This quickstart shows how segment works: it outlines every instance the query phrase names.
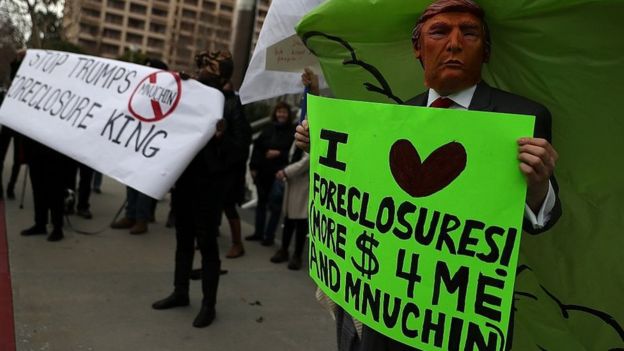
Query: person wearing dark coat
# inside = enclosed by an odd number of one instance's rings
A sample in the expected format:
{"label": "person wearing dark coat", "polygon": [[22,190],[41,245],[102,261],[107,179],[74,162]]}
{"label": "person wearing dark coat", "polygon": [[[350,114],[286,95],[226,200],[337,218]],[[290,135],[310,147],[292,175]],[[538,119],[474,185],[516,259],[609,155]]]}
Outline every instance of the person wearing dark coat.
{"label": "person wearing dark coat", "polygon": [[[288,156],[290,148],[294,140],[293,114],[290,105],[284,102],[278,102],[273,110],[271,123],[263,129],[260,135],[254,142],[249,168],[257,189],[257,202],[254,233],[245,239],[250,241],[261,240],[264,247],[273,245],[275,232],[280,219],[283,189],[281,193],[279,187],[283,185],[281,181],[275,181],[275,174],[289,164]],[[266,221],[267,206],[271,214],[267,225]]]}
{"label": "person wearing dark coat", "polygon": [[[489,61],[491,46],[490,34],[483,9],[472,0],[437,0],[428,6],[418,20],[412,35],[413,52],[424,69],[425,85],[430,89],[406,102],[407,105],[465,110],[486,111],[536,116],[534,136],[526,136],[517,140],[519,167],[527,183],[527,191],[523,230],[531,234],[539,234],[551,228],[561,216],[561,207],[554,171],[558,155],[551,143],[551,114],[545,106],[520,96],[491,87],[482,78],[482,65]],[[386,336],[355,319],[321,292],[317,291],[318,298],[332,310],[336,320],[339,351],[409,351],[418,350]],[[309,133],[307,121],[297,127],[297,145],[309,151]],[[507,336],[506,351],[512,348],[512,327]]]}
{"label": "person wearing dark coat", "polygon": [[239,171],[238,166],[250,143],[251,131],[238,98],[232,91],[223,91],[223,86],[228,82],[233,70],[233,62],[230,53],[224,50],[212,53],[202,53],[196,58],[199,68],[198,81],[222,91],[225,97],[223,117],[218,123],[216,135],[200,150],[177,181],[172,193],[172,208],[175,214],[176,243],[174,285],[174,292],[166,298],[155,302],[151,307],[160,310],[189,305],[189,283],[192,267],[196,240],[201,256],[201,270],[203,299],[201,309],[192,325],[199,328],[208,326],[212,323],[216,315],[215,307],[221,266],[217,241],[218,228],[227,192]]}
{"label": "person wearing dark coat", "polygon": [[[13,163],[10,178],[7,185],[6,194],[8,199],[15,199],[15,194],[14,190],[18,175],[22,164],[25,163],[23,151],[22,138],[21,134],[5,126],[1,126],[0,133],[0,198],[4,196],[2,177],[2,172],[5,158],[11,141],[13,141]],[[25,49],[17,51],[16,58],[10,63],[10,79],[13,80],[26,53]],[[0,99],[0,104],[2,103],[2,99]]]}

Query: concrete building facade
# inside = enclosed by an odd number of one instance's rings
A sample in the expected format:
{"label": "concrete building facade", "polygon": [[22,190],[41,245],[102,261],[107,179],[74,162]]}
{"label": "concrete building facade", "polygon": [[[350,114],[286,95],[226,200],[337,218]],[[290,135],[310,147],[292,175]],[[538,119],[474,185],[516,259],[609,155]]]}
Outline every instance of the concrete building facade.
{"label": "concrete building facade", "polygon": [[69,41],[79,45],[90,54],[110,58],[117,58],[127,52],[141,52],[152,58],[157,58],[166,62],[172,70],[183,70],[191,72],[194,70],[194,56],[203,50],[232,49],[232,31],[235,19],[235,0],[65,0],[63,23],[65,36]]}

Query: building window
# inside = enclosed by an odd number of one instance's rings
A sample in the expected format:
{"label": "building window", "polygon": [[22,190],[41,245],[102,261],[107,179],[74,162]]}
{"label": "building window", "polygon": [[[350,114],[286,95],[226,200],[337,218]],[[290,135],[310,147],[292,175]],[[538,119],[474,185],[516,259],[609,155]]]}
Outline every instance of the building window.
{"label": "building window", "polygon": [[202,12],[200,18],[202,22],[210,23],[214,23],[215,21],[215,16],[211,14],[204,12]]}
{"label": "building window", "polygon": [[221,4],[220,9],[223,12],[231,12],[229,13],[233,12],[233,7],[230,5]]}
{"label": "building window", "polygon": [[132,13],[145,15],[147,9],[146,6],[138,4],[132,3],[131,2],[130,8],[130,12]]}
{"label": "building window", "polygon": [[182,17],[186,18],[190,18],[194,19],[196,14],[195,12],[190,10],[184,9],[183,8]]}
{"label": "building window", "polygon": [[121,25],[123,22],[123,18],[122,16],[109,13],[107,13],[105,17],[105,22],[108,23],[116,24]]}
{"label": "building window", "polygon": [[158,48],[164,48],[164,40],[150,37],[148,39],[148,45],[149,47]]}
{"label": "building window", "polygon": [[121,32],[117,30],[110,29],[106,28],[108,29],[104,29],[102,36],[105,38],[109,38],[119,40],[121,37]]}
{"label": "building window", "polygon": [[126,41],[130,43],[137,44],[142,44],[143,39],[144,38],[140,35],[129,33],[127,33],[126,36]]}
{"label": "building window", "polygon": [[80,31],[95,36],[98,34],[98,31],[99,27],[84,23],[80,23]]}
{"label": "building window", "polygon": [[184,0],[184,3],[188,5],[197,6],[198,4],[198,0]]}
{"label": "building window", "polygon": [[178,38],[178,44],[183,45],[181,46],[190,45],[192,44],[192,39],[188,36],[180,35]]}
{"label": "building window", "polygon": [[99,18],[100,16],[100,11],[95,10],[86,8],[83,8],[81,12],[86,16],[95,17]]}
{"label": "building window", "polygon": [[150,28],[150,32],[157,33],[165,33],[166,31],[166,26],[164,25],[154,23],[150,23],[149,30]]}
{"label": "building window", "polygon": [[205,10],[214,11],[216,10],[216,4],[214,1],[208,0],[204,0],[203,5],[203,7]]}
{"label": "building window", "polygon": [[152,6],[151,13],[152,15],[157,16],[166,17],[167,15],[167,10],[157,8],[153,7]]}
{"label": "building window", "polygon": [[224,18],[222,17],[218,19],[218,25],[223,27],[230,28],[231,26],[231,19],[228,18]]}
{"label": "building window", "polygon": [[193,32],[195,28],[195,27],[194,23],[184,22],[182,22],[180,26],[180,29],[186,31]]}
{"label": "building window", "polygon": [[136,29],[141,29],[142,31],[145,27],[145,21],[133,18],[129,18],[128,21],[128,27]]}
{"label": "building window", "polygon": [[123,10],[125,7],[125,2],[121,0],[108,0],[108,7],[112,8],[117,9]]}
{"label": "building window", "polygon": [[78,42],[79,46],[87,50],[88,51],[93,52],[96,50],[97,46],[96,42],[89,40],[83,39],[79,39]]}
{"label": "building window", "polygon": [[101,49],[103,50],[101,50],[103,54],[116,55],[118,55],[119,51],[119,47],[116,45],[106,44],[102,44]]}
{"label": "building window", "polygon": [[216,33],[217,38],[224,40],[229,40],[230,38],[230,31],[228,30],[217,30]]}

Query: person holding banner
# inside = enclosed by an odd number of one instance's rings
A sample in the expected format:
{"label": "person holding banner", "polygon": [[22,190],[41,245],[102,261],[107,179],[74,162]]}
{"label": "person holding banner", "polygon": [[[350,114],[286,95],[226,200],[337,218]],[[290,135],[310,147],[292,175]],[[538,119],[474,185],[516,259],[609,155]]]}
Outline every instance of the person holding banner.
{"label": "person holding banner", "polygon": [[[491,48],[490,35],[483,9],[472,0],[437,0],[428,6],[418,20],[412,34],[413,51],[424,69],[425,85],[430,89],[408,101],[408,105],[531,115],[536,117],[534,136],[517,140],[519,167],[528,184],[523,230],[532,234],[539,234],[551,228],[561,216],[561,208],[556,180],[553,175],[558,154],[551,144],[551,115],[547,108],[536,102],[489,86],[481,77],[482,65],[489,61]],[[353,319],[344,310],[327,300],[337,319],[339,351],[353,351],[413,350],[414,349],[387,337]],[[306,120],[297,127],[296,144],[305,150],[309,150],[309,134]]]}
{"label": "person holding banner", "polygon": [[233,61],[230,53],[225,51],[198,54],[196,59],[199,70],[197,80],[204,84],[220,90],[225,96],[223,119],[218,123],[216,134],[198,153],[177,181],[172,196],[172,208],[175,214],[176,244],[174,283],[174,292],[169,296],[154,303],[151,307],[160,310],[189,305],[189,283],[192,267],[196,241],[202,257],[202,287],[203,297],[201,309],[192,325],[199,328],[209,326],[216,316],[215,306],[221,265],[217,240],[218,228],[226,196],[233,183],[237,178],[241,156],[246,154],[251,138],[251,129],[245,117],[238,97],[231,91],[224,91],[223,87],[230,79],[233,69]]}

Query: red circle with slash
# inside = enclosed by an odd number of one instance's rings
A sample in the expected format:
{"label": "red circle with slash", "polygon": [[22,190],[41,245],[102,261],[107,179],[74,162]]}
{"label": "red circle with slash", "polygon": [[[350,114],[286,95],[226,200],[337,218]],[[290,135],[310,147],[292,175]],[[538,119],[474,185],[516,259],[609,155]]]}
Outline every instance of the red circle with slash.
{"label": "red circle with slash", "polygon": [[[158,71],[150,74],[141,80],[133,92],[128,103],[128,109],[131,114],[138,119],[144,122],[156,122],[162,120],[171,114],[177,107],[182,93],[181,82],[179,75],[166,71]],[[143,87],[147,84],[151,85],[153,89],[160,87],[162,89],[168,92],[172,92],[172,90],[167,89],[158,85],[158,82],[171,81],[171,77],[172,77],[176,87],[175,96],[170,104],[146,95]],[[154,112],[152,116],[147,115],[147,113],[138,113],[132,105],[147,99],[149,100],[149,108],[146,108]],[[148,87],[146,89],[148,94],[152,94]],[[143,94],[136,95],[142,89]]]}

